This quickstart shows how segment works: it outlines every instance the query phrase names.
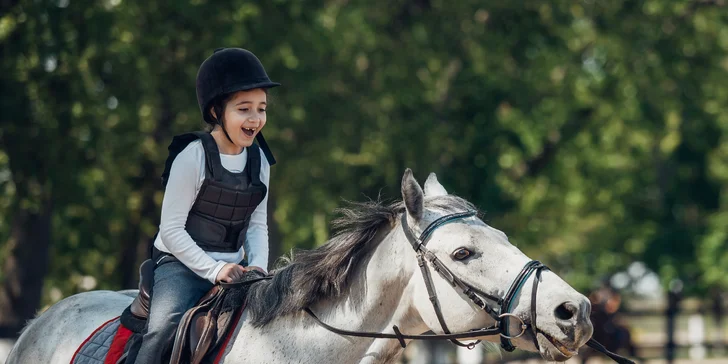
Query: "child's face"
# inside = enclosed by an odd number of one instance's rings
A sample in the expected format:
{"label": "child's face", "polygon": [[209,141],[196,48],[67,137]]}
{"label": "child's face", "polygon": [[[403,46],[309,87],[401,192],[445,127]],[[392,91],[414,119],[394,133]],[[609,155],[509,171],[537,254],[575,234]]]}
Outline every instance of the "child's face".
{"label": "child's face", "polygon": [[224,118],[224,124],[227,132],[235,145],[242,147],[248,147],[252,145],[255,137],[266,124],[267,95],[263,89],[254,89],[246,91],[240,91],[234,94],[225,105]]}

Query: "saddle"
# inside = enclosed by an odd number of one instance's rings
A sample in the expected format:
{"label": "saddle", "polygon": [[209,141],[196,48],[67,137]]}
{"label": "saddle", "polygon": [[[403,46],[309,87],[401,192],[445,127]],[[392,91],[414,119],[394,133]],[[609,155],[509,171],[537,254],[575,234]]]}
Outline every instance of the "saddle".
{"label": "saddle", "polygon": [[[234,326],[236,313],[243,307],[246,294],[250,284],[267,278],[264,274],[255,270],[244,273],[242,281],[230,283],[223,283],[216,285],[198,301],[196,305],[184,314],[177,328],[171,353],[170,364],[188,363],[195,364],[202,363],[207,356],[217,351],[223,343],[230,329]],[[154,268],[158,265],[177,259],[172,256],[166,256],[156,263],[151,259],[144,261],[140,267],[139,293],[132,303],[122,315],[122,323],[131,330],[137,332],[142,331],[148,317],[154,277]]]}

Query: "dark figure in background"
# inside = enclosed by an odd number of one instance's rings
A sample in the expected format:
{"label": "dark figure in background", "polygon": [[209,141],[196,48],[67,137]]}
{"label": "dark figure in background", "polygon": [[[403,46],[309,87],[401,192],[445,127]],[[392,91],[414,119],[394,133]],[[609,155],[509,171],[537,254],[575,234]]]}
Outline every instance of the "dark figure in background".
{"label": "dark figure in background", "polygon": [[[619,315],[618,311],[621,304],[621,295],[614,288],[607,284],[605,284],[589,296],[591,302],[592,308],[591,318],[594,328],[593,338],[604,345],[607,349],[615,353],[623,354],[625,350],[629,357],[633,358],[637,358],[636,348],[633,343],[629,329],[624,325],[619,322]],[[599,356],[599,353],[594,351],[590,348],[584,347],[580,355],[584,364],[593,356]]]}

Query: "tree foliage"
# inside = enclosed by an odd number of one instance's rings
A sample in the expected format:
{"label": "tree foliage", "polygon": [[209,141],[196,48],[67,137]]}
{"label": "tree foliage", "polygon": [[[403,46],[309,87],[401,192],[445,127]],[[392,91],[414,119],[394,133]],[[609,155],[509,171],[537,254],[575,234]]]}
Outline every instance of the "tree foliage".
{"label": "tree foliage", "polygon": [[[332,211],[345,199],[397,198],[403,168],[411,167],[421,180],[434,171],[450,192],[463,196],[487,211],[487,221],[506,232],[528,255],[541,260],[581,289],[635,261],[643,261],[667,282],[675,278],[689,279],[692,293],[728,287],[728,200],[725,195],[728,178],[728,57],[728,14],[718,1],[529,1],[484,3],[480,1],[396,0],[387,2],[310,1],[90,1],[0,1],[0,77],[3,87],[0,120],[0,255],[5,296],[17,300],[30,293],[18,291],[20,282],[44,283],[46,303],[87,288],[132,288],[137,266],[157,228],[163,191],[158,180],[172,135],[202,127],[193,85],[198,65],[218,46],[239,46],[258,54],[272,78],[284,84],[273,92],[266,135],[280,163],[272,169],[271,214],[272,259],[294,247],[311,247],[326,241]],[[11,306],[0,293],[1,312]]]}

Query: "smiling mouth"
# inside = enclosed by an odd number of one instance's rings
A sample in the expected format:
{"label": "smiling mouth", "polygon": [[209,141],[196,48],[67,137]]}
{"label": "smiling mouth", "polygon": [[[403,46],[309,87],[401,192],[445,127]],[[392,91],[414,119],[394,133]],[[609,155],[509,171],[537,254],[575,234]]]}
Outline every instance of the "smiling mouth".
{"label": "smiling mouth", "polygon": [[568,358],[572,357],[578,354],[578,350],[573,350],[569,349],[562,343],[549,335],[539,331],[537,335],[539,334],[558,350],[560,353]]}
{"label": "smiling mouth", "polygon": [[255,134],[256,128],[242,128],[243,133],[244,133],[246,136],[251,137]]}

